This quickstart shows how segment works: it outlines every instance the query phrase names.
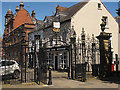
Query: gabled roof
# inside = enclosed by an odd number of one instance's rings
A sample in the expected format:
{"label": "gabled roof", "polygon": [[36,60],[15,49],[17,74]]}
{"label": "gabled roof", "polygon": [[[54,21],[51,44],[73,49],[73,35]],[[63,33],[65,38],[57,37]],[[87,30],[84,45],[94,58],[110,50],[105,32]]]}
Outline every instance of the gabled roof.
{"label": "gabled roof", "polygon": [[17,17],[16,15],[14,22],[13,23],[13,28],[15,29],[25,23],[27,23],[34,24],[30,16],[29,12],[24,9],[22,10],[21,10],[17,13]]}
{"label": "gabled roof", "polygon": [[50,16],[45,16],[44,20],[42,21],[45,21],[45,19],[50,20],[51,18],[51,21],[54,17],[54,15]]}
{"label": "gabled roof", "polygon": [[64,20],[63,21],[71,19],[71,18],[74,14],[88,3],[89,2],[80,2],[68,8],[61,13],[64,13],[68,15],[64,18]]}

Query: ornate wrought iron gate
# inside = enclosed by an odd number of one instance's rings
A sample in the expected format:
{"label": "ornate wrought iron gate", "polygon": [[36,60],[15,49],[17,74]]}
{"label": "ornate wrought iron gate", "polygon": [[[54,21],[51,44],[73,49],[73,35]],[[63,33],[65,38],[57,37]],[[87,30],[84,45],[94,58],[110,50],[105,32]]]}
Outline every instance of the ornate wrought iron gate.
{"label": "ornate wrought iron gate", "polygon": [[36,36],[35,50],[34,55],[34,81],[39,84],[41,83],[39,82],[45,83],[43,84],[47,84],[47,62],[46,58],[47,54],[45,45],[42,43],[39,36]]}
{"label": "ornate wrought iron gate", "polygon": [[[78,38],[76,41],[76,37],[74,34],[73,37],[70,38],[70,48],[69,50],[70,54],[70,58],[69,62],[70,60],[69,71],[69,77],[73,79],[82,79],[82,81],[85,81],[86,79],[86,72],[92,71],[92,66],[100,63],[100,56],[99,47],[99,43],[98,41],[94,36],[93,34],[91,39],[90,36],[86,36],[85,32],[86,31],[82,30],[81,36],[81,40],[78,36]],[[75,33],[76,32],[72,33],[75,34]]]}
{"label": "ornate wrought iron gate", "polygon": [[44,47],[40,47],[39,52],[35,54],[37,56],[35,61],[33,62],[35,63],[34,70],[34,77],[35,83],[36,81],[39,85],[40,83],[41,82],[47,84],[47,67],[46,54],[46,48]]}

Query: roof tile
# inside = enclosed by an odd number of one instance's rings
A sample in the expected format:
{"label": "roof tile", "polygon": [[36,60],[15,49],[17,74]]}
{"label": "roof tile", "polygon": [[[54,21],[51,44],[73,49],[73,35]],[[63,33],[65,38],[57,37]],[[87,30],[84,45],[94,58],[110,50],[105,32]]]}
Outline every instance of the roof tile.
{"label": "roof tile", "polygon": [[18,12],[16,17],[15,18],[13,25],[14,28],[12,29],[15,29],[25,23],[27,23],[34,24],[30,16],[29,12],[24,9],[22,10],[21,10]]}

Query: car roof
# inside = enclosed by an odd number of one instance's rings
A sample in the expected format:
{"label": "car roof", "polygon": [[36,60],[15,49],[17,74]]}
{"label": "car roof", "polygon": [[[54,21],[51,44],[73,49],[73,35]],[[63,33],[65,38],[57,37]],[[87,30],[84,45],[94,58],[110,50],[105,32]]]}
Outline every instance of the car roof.
{"label": "car roof", "polygon": [[14,60],[0,60],[0,62],[5,61],[10,61],[17,62]]}

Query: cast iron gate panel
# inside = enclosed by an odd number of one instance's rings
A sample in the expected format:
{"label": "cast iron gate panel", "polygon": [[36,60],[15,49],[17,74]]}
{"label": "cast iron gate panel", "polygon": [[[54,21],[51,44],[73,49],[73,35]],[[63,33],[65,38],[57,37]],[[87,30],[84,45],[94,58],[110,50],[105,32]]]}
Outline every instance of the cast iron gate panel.
{"label": "cast iron gate panel", "polygon": [[37,83],[39,83],[41,82],[47,84],[47,65],[46,56],[47,52],[46,54],[46,48],[44,47],[40,47],[38,55],[38,60],[37,73],[37,81],[36,79]]}
{"label": "cast iron gate panel", "polygon": [[79,80],[85,81],[86,79],[86,64],[76,64],[76,79]]}

